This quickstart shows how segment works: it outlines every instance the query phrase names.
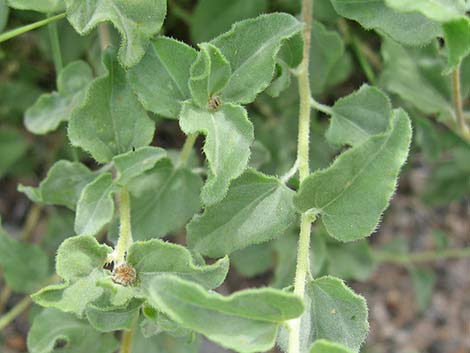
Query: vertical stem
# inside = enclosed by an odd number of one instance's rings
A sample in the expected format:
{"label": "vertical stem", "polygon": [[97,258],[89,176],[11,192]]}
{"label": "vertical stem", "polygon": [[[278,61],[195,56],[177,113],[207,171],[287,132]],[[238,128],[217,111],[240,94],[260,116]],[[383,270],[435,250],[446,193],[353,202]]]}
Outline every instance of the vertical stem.
{"label": "vertical stem", "polygon": [[131,229],[130,206],[130,197],[129,192],[126,186],[121,189],[119,206],[120,210],[120,226],[119,237],[118,242],[116,248],[116,263],[121,264],[125,262],[125,257],[127,252],[133,241]]}
{"label": "vertical stem", "polygon": [[107,23],[102,23],[98,25],[98,31],[100,43],[101,50],[104,51],[111,43],[110,33],[109,28]]}
{"label": "vertical stem", "polygon": [[[47,25],[50,42],[52,53],[55,68],[56,74],[57,75],[59,74],[63,67],[63,62],[61,53],[59,37],[57,24],[56,22],[52,22]],[[52,15],[48,15],[49,18]]]}
{"label": "vertical stem", "polygon": [[38,222],[40,218],[42,207],[38,204],[34,204],[29,211],[26,220],[23,230],[22,235],[22,240],[24,241],[28,241],[33,233],[34,229],[38,223]]}
{"label": "vertical stem", "polygon": [[[309,81],[309,63],[310,53],[311,31],[313,12],[313,0],[302,0],[302,18],[305,23],[304,34],[304,49],[303,58],[298,75],[300,103],[299,120],[298,143],[297,159],[299,163],[299,171],[300,183],[310,174],[309,163],[309,140],[310,124],[311,102],[311,93]],[[303,299],[304,295],[306,278],[309,267],[309,251],[311,227],[311,218],[305,213],[301,215],[300,232],[297,256],[297,263],[294,284],[294,293]],[[301,318],[290,321],[289,344],[288,353],[299,353],[300,349],[300,330]]]}
{"label": "vertical stem", "polygon": [[460,73],[460,64],[452,73],[453,90],[454,106],[455,112],[457,119],[458,126],[462,135],[467,139],[470,139],[470,133],[467,124],[466,124],[463,110],[463,106],[461,94]]}
{"label": "vertical stem", "polygon": [[4,329],[7,326],[14,320],[24,311],[31,305],[32,301],[31,296],[27,296],[24,298],[13,307],[8,313],[1,317],[0,318],[0,331]]}
{"label": "vertical stem", "polygon": [[180,153],[179,164],[180,166],[184,166],[187,162],[198,136],[198,133],[194,133],[189,135],[188,135]]}
{"label": "vertical stem", "polygon": [[121,344],[121,348],[120,353],[131,353],[132,348],[132,344],[134,333],[135,330],[133,329],[129,331],[123,331],[122,335]]}

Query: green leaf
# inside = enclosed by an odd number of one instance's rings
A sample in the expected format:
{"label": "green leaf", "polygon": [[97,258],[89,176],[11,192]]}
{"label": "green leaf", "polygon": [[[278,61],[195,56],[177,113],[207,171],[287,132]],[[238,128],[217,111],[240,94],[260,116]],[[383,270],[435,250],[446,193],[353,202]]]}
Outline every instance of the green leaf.
{"label": "green leaf", "polygon": [[257,244],[232,253],[230,257],[233,266],[239,273],[246,277],[252,277],[260,275],[268,271],[272,266],[274,258],[272,243],[264,243],[262,244]]}
{"label": "green leaf", "polygon": [[262,243],[282,235],[297,219],[293,201],[294,192],[288,188],[275,177],[269,177],[255,171],[249,170],[233,182],[226,197],[220,202],[212,206],[207,207],[202,215],[196,217],[187,225],[187,240],[190,247],[201,254],[212,257],[219,257],[258,243]]}
{"label": "green leaf", "polygon": [[166,0],[144,0],[130,3],[117,0],[65,0],[67,7],[67,16],[69,21],[77,32],[82,35],[90,33],[98,24],[109,20],[119,32],[122,38],[119,53],[119,60],[124,66],[129,67],[137,64],[144,55],[151,38],[159,32],[163,24],[166,14]]}
{"label": "green leaf", "polygon": [[140,63],[133,67],[128,72],[128,76],[129,82],[136,93],[140,101],[145,108],[150,111],[168,118],[177,119],[183,102],[191,97],[188,85],[190,77],[190,68],[192,64],[196,59],[197,53],[194,49],[184,43],[178,41],[171,38],[163,37],[159,37],[152,41],[150,46]]}
{"label": "green leaf", "polygon": [[61,122],[69,120],[72,111],[81,104],[85,96],[86,90],[93,78],[90,66],[83,61],[77,61],[69,64],[59,73],[57,85],[59,91],[41,95],[34,105],[25,112],[25,126],[31,132],[37,134],[44,134],[56,130]]}
{"label": "green leaf", "polygon": [[18,241],[10,237],[0,225],[0,267],[3,272],[3,276],[7,285],[15,292],[25,293],[29,294],[41,287],[47,279],[50,274],[50,269],[48,256],[36,245],[31,244]]}
{"label": "green leaf", "polygon": [[301,31],[303,25],[291,15],[279,13],[274,13],[247,20],[234,24],[230,31],[214,39],[210,42],[219,49],[230,64],[232,70],[232,74],[228,83],[221,93],[222,102],[240,103],[244,104],[252,102],[258,93],[264,90],[270,83],[274,73],[276,57],[284,41],[292,37]]}
{"label": "green leaf", "polygon": [[[97,353],[111,353],[117,350],[119,346],[119,342],[114,338],[112,334],[102,334],[94,330],[86,321],[77,319],[75,316],[52,309],[46,309],[37,315],[29,332],[27,342],[29,353],[57,353],[61,352],[74,353],[92,352]],[[56,344],[66,341],[66,349],[56,349]]]}
{"label": "green leaf", "polygon": [[465,0],[415,0],[411,1],[407,0],[386,0],[386,4],[390,7],[398,11],[405,12],[419,12],[429,18],[429,19],[444,23],[464,17],[466,9]]}
{"label": "green leaf", "polygon": [[18,190],[26,194],[32,201],[47,204],[62,205],[74,210],[78,201],[81,193],[85,186],[95,179],[96,175],[81,163],[59,160],[50,169],[45,179],[41,182],[37,188],[27,186],[19,185]]}
{"label": "green leaf", "polygon": [[29,10],[46,13],[52,13],[56,12],[63,11],[65,7],[64,0],[7,0],[8,5],[13,8],[21,10]]}
{"label": "green leaf", "polygon": [[192,66],[190,71],[191,77],[189,83],[192,99],[199,107],[212,109],[208,105],[210,98],[217,95],[226,85],[230,78],[231,72],[230,64],[228,62],[218,49],[214,45],[207,43],[203,43],[199,45],[200,51],[196,60]]}
{"label": "green leaf", "polygon": [[7,24],[9,15],[9,8],[7,2],[7,0],[0,0],[0,33],[3,31]]}
{"label": "green leaf", "polygon": [[[334,277],[326,276],[311,281],[306,285],[305,312],[301,319],[301,335],[300,340],[301,344],[300,353],[307,353],[312,343],[320,339],[330,340],[343,345],[355,353],[359,352],[360,347],[367,335],[369,327],[367,319],[368,313],[365,299],[348,288],[342,280]],[[287,331],[282,328],[278,342],[285,352],[287,344]]]}
{"label": "green leaf", "polygon": [[20,160],[26,153],[28,149],[29,145],[25,137],[20,130],[12,128],[3,127],[0,131],[0,177],[2,177],[6,174],[8,174],[12,166]]}
{"label": "green leaf", "polygon": [[148,338],[144,337],[138,329],[134,334],[134,338],[132,344],[132,353],[147,353],[151,352],[178,353],[199,353],[200,341],[199,337],[190,340],[188,337],[175,337],[169,334],[162,333],[156,336]]}
{"label": "green leaf", "polygon": [[351,353],[353,352],[343,345],[334,342],[321,339],[316,341],[315,342],[310,349],[309,353]]}
{"label": "green leaf", "polygon": [[326,133],[327,139],[332,143],[338,145],[348,145],[355,146],[365,141],[371,136],[384,133],[388,127],[393,114],[390,100],[383,92],[376,88],[364,84],[359,90],[351,94],[336,101],[332,109],[332,113],[331,122]]}
{"label": "green leaf", "polygon": [[160,312],[154,308],[149,305],[144,306],[142,311],[145,318],[140,324],[141,331],[143,336],[148,338],[156,335],[160,335],[163,333],[169,334],[174,337],[182,337],[187,336],[188,342],[190,338],[189,335],[194,335],[194,333],[188,329],[184,328],[164,314]]}
{"label": "green leaf", "polygon": [[203,189],[201,197],[204,203],[208,205],[214,204],[224,198],[231,181],[241,175],[247,165],[250,154],[250,146],[254,139],[253,127],[251,123],[248,119],[246,110],[241,106],[229,104],[225,104],[215,111],[207,111],[199,108],[189,102],[185,102],[180,117],[180,125],[183,131],[187,134],[201,132],[206,135],[206,140],[203,149],[209,163],[209,176]]}
{"label": "green leaf", "polygon": [[310,83],[313,95],[317,95],[321,93],[329,86],[335,83],[332,80],[338,64],[343,56],[345,51],[344,43],[340,35],[335,31],[326,29],[324,25],[317,21],[313,21],[311,33],[310,62],[309,61],[310,77]]}
{"label": "green leaf", "polygon": [[78,201],[74,227],[76,233],[78,234],[95,235],[107,224],[111,221],[114,214],[114,201],[112,196],[115,191],[115,186],[113,182],[112,175],[109,173],[104,173],[98,177],[84,188]]}
{"label": "green leaf", "polygon": [[192,40],[197,43],[207,41],[222,33],[228,31],[233,23],[249,18],[255,17],[260,14],[268,10],[268,0],[233,0],[229,2],[225,2],[218,0],[199,0],[191,16],[191,25],[190,27]]}
{"label": "green leaf", "polygon": [[149,282],[155,277],[163,273],[168,273],[177,275],[178,277],[198,283],[208,289],[216,288],[222,284],[228,271],[229,265],[229,260],[227,256],[213,264],[200,266],[195,264],[190,252],[182,246],[154,239],[144,242],[135,242],[129,250],[127,258],[128,262],[136,269],[140,280],[144,282]]}
{"label": "green leaf", "polygon": [[354,20],[358,22],[367,29],[375,29],[388,35],[398,42],[407,45],[420,46],[428,43],[441,34],[441,28],[439,23],[431,20],[419,13],[414,12],[410,13],[402,13],[391,8],[386,5],[385,0],[366,1],[332,0],[332,3],[335,9],[341,16]]}
{"label": "green leaf", "polygon": [[174,276],[167,275],[154,278],[147,289],[149,302],[186,328],[199,332],[225,347],[233,349],[239,352],[255,352],[269,350],[273,346],[279,324],[285,321],[299,316],[304,309],[301,300],[292,294],[268,288],[256,289],[242,291],[227,297],[222,296],[216,293],[208,293],[201,287],[196,284],[182,280]]}
{"label": "green leaf", "polygon": [[460,64],[462,60],[470,54],[470,19],[467,17],[447,23],[443,25],[444,35],[448,56],[448,67],[446,72],[449,72],[453,70]]}
{"label": "green leaf", "polygon": [[56,259],[56,273],[66,281],[75,281],[88,275],[96,268],[102,268],[105,264],[108,256],[113,249],[108,246],[103,244],[99,244],[95,238],[87,235],[81,235],[66,239],[59,248]]}
{"label": "green leaf", "polygon": [[113,156],[118,155],[149,144],[152,140],[154,132],[154,124],[136,98],[127,81],[125,71],[116,61],[114,50],[108,49],[104,54],[103,62],[107,69],[107,74],[93,81],[87,92],[85,100],[81,106],[72,113],[68,130],[70,140],[74,146],[78,146],[89,152],[98,162],[103,163],[109,162]]}
{"label": "green leaf", "polygon": [[382,86],[390,92],[398,95],[404,100],[408,102],[421,111],[427,114],[438,114],[444,120],[453,120],[453,107],[451,101],[451,89],[449,80],[441,74],[445,67],[444,61],[440,60],[436,44],[427,47],[418,49],[406,49],[398,44],[390,40],[385,40],[382,45],[382,54],[384,58],[385,66],[380,78]]}
{"label": "green leaf", "polygon": [[202,185],[201,177],[185,168],[175,168],[169,159],[164,159],[156,163],[154,168],[133,179],[129,185],[129,190],[131,194],[131,220],[134,239],[141,240],[164,236],[171,232],[181,229],[200,208],[199,196]]}
{"label": "green leaf", "polygon": [[142,304],[142,300],[133,300],[124,308],[115,309],[109,310],[103,309],[93,304],[87,306],[86,311],[86,316],[91,325],[97,330],[101,332],[111,332],[121,330],[132,330],[135,323],[137,321],[140,314],[140,308]]}
{"label": "green leaf", "polygon": [[331,236],[342,241],[351,241],[366,237],[374,231],[395,190],[398,175],[401,167],[406,161],[411,140],[411,126],[407,114],[402,110],[396,110],[389,130],[384,134],[374,136],[353,148],[341,154],[329,168],[315,172],[305,179],[293,201],[300,212],[311,210],[316,214],[320,215],[323,223]]}
{"label": "green leaf", "polygon": [[113,158],[113,162],[116,168],[118,175],[116,182],[121,185],[126,185],[134,178],[153,168],[157,162],[166,156],[166,152],[164,149],[156,147],[146,146],[126,153]]}

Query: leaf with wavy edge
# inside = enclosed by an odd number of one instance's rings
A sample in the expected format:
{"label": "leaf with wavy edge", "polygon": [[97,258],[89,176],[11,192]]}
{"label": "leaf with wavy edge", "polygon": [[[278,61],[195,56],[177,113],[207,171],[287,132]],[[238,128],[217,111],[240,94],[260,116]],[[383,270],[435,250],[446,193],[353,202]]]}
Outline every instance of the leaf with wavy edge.
{"label": "leaf with wavy edge", "polygon": [[13,8],[21,10],[30,10],[45,13],[52,13],[62,11],[65,9],[65,5],[64,0],[7,0],[8,5]]}

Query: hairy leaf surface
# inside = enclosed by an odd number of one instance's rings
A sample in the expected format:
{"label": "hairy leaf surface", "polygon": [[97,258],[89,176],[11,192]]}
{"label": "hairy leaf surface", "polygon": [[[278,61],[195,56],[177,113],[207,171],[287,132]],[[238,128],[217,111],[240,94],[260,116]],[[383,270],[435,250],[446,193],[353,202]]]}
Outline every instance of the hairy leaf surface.
{"label": "hairy leaf surface", "polygon": [[16,9],[23,10],[29,10],[46,13],[52,13],[64,10],[65,6],[64,0],[7,0],[9,6]]}
{"label": "hairy leaf surface", "polygon": [[335,341],[330,341],[321,339],[316,341],[315,342],[310,349],[310,353],[351,353],[353,352],[343,345],[333,342]]}

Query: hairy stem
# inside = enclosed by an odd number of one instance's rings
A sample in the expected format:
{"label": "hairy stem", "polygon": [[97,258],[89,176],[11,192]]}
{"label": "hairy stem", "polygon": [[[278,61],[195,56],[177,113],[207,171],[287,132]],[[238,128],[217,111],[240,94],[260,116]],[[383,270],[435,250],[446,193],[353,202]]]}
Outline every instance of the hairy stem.
{"label": "hairy stem", "polygon": [[[57,76],[63,68],[63,61],[60,46],[59,36],[57,24],[56,22],[52,22],[47,25],[52,54],[54,64],[56,73]],[[48,15],[48,19],[52,17],[52,15]]]}
{"label": "hairy stem", "polygon": [[67,13],[63,13],[58,15],[54,16],[48,18],[28,25],[23,26],[19,28],[11,30],[0,35],[0,43],[8,40],[15,37],[30,31],[41,27],[61,19],[65,18],[66,14]]}
{"label": "hairy stem", "polygon": [[132,344],[135,331],[137,322],[137,320],[134,320],[132,327],[129,331],[123,331],[121,341],[121,346],[120,353],[131,353],[132,349]]}
{"label": "hairy stem", "polygon": [[[298,143],[297,159],[299,164],[299,177],[301,182],[310,174],[309,163],[309,140],[310,124],[311,102],[311,92],[309,80],[309,63],[310,53],[311,31],[313,12],[313,0],[302,0],[302,18],[305,23],[304,34],[304,46],[303,59],[298,72],[299,93],[300,101],[299,120]],[[305,284],[310,261],[309,256],[309,251],[311,228],[311,218],[305,213],[301,215],[300,234],[298,245],[296,270],[294,284],[294,293],[303,299],[305,288]],[[288,353],[299,353],[300,349],[300,330],[301,318],[290,321],[289,342]]]}
{"label": "hairy stem", "polygon": [[384,262],[400,264],[420,263],[425,262],[430,262],[439,260],[444,259],[459,259],[470,258],[470,247],[458,249],[457,248],[451,249],[446,249],[438,251],[426,251],[418,252],[407,254],[393,254],[383,251],[378,250],[374,250],[373,255],[376,260],[380,262]]}
{"label": "hairy stem", "polygon": [[2,330],[7,326],[20,315],[31,305],[32,301],[31,296],[27,296],[24,298],[19,302],[7,313],[4,316],[0,317],[0,331]]}
{"label": "hairy stem", "polygon": [[111,38],[108,24],[106,23],[100,23],[98,27],[98,31],[100,43],[101,50],[104,51],[107,47],[111,45]]}
{"label": "hairy stem", "polygon": [[126,254],[133,241],[131,229],[130,204],[130,197],[129,192],[126,186],[121,189],[120,196],[119,208],[120,216],[120,224],[119,237],[118,242],[116,248],[116,263],[121,264],[125,262]]}
{"label": "hairy stem", "polygon": [[318,102],[312,97],[311,96],[310,101],[311,107],[315,109],[328,115],[332,115],[333,113],[333,111],[331,107]]}
{"label": "hairy stem", "polygon": [[188,135],[184,144],[181,151],[179,161],[179,166],[185,166],[191,154],[191,152],[197,139],[198,135],[198,133],[193,133],[189,135]]}
{"label": "hairy stem", "polygon": [[464,114],[463,109],[463,105],[461,93],[460,74],[460,65],[452,72],[453,91],[454,105],[455,115],[456,113],[458,127],[460,131],[464,138],[470,139],[470,133],[468,127],[466,123]]}

